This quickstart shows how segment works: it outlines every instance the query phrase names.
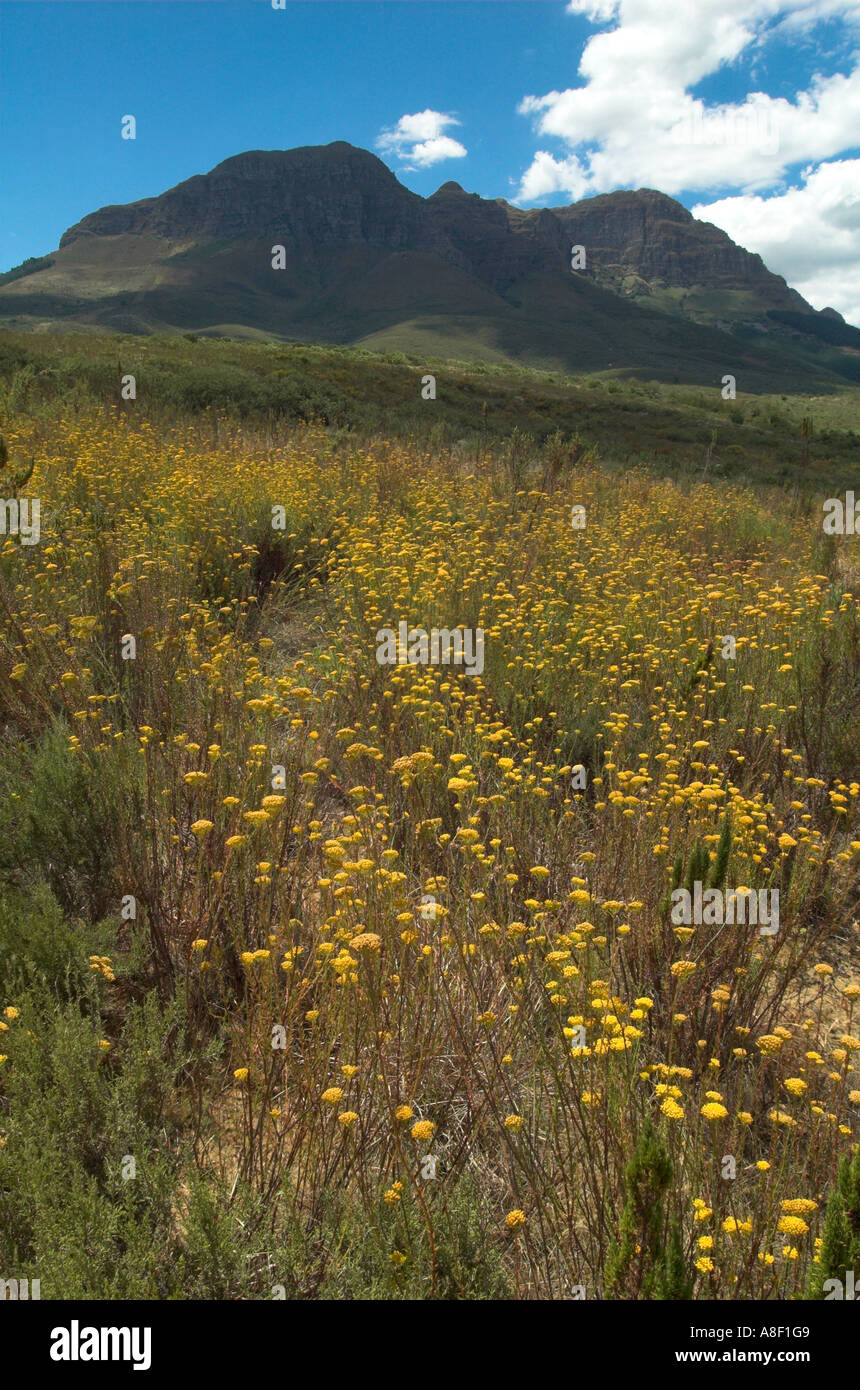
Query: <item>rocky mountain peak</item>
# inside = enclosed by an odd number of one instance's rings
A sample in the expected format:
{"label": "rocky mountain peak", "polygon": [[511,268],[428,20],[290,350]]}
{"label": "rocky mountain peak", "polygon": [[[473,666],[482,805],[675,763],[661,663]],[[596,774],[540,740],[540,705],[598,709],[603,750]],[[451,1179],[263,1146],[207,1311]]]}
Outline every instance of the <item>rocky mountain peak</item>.
{"label": "rocky mountain peak", "polygon": [[[860,332],[838,322],[834,310],[818,316],[793,289],[723,231],[694,217],[679,201],[654,189],[618,190],[564,206],[526,209],[468,192],[453,178],[425,198],[407,189],[377,155],[343,141],[325,145],[241,152],[157,195],[90,213],[64,233],[58,250],[0,278],[0,316],[42,324],[47,321],[102,323],[137,332],[168,328],[254,331],[312,341],[378,341],[394,331],[421,345],[451,336],[477,350],[574,365],[652,362],[655,334],[670,333],[667,361],[707,360],[717,372],[727,350],[722,334],[736,325],[764,340],[813,338],[857,351]],[[588,261],[571,275],[571,248],[583,245]],[[272,247],[284,245],[283,265],[273,265]]]}
{"label": "rocky mountain peak", "polygon": [[343,141],[323,146],[300,147],[292,150],[248,151],[221,162],[207,174],[193,176],[158,196],[122,206],[109,206],[94,212],[66,231],[60,242],[60,249],[85,236],[148,234],[171,240],[227,240],[255,236],[278,236],[326,242],[355,240],[378,244],[398,244],[419,230],[423,200],[406,189],[378,157]]}

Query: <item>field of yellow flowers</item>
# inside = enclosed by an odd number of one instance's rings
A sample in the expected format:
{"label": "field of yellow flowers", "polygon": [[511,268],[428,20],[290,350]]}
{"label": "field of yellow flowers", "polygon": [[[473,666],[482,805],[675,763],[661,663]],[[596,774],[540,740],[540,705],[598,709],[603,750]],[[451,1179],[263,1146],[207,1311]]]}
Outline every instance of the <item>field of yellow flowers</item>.
{"label": "field of yellow flowers", "polygon": [[[860,655],[857,539],[824,537],[818,511],[787,496],[605,471],[582,450],[510,469],[500,453],[466,459],[396,441],[344,442],[311,425],[281,437],[224,420],[165,427],[97,410],[2,424],[10,459],[37,459],[26,493],[41,500],[40,543],[0,540],[0,693],[4,790],[0,829],[0,1263],[43,1276],[43,1296],[256,1297],[786,1298],[805,1293],[837,1254],[824,1220],[839,1166],[860,1138]],[[482,630],[483,668],[377,659],[379,629]],[[733,900],[746,888],[778,895],[778,931],[718,919],[678,922],[672,891],[699,883]],[[64,1211],[58,1212],[56,1164],[63,1164]]]}

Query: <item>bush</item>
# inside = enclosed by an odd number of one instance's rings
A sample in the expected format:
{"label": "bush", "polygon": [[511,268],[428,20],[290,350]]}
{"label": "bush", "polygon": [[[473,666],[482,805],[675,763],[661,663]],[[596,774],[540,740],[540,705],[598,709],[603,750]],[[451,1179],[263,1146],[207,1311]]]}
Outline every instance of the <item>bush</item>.
{"label": "bush", "polygon": [[115,877],[117,828],[123,819],[122,793],[117,791],[115,800],[103,770],[97,775],[88,761],[70,748],[67,726],[58,721],[52,724],[32,750],[19,745],[15,755],[8,746],[1,761],[8,768],[7,797],[0,807],[0,872],[23,874],[32,879],[46,881],[64,912],[72,916],[82,915],[94,923],[120,907]]}

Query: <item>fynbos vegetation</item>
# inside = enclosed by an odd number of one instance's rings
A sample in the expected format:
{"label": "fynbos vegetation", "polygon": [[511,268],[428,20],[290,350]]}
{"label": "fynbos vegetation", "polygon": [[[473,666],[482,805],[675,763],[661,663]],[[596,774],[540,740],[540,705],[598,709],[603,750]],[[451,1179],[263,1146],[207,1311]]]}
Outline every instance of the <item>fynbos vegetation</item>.
{"label": "fynbos vegetation", "polygon": [[[0,1272],[40,1283],[42,1298],[469,1298],[774,1299],[816,1292],[854,1266],[860,1066],[857,560],[852,535],[823,535],[819,511],[779,492],[617,468],[577,437],[476,439],[473,446],[343,433],[318,423],[175,411],[170,419],[79,401],[24,401],[10,384],[2,407],[3,460],[36,458],[29,484],[44,503],[39,544],[0,543]],[[393,634],[392,659],[378,659],[379,634]]]}

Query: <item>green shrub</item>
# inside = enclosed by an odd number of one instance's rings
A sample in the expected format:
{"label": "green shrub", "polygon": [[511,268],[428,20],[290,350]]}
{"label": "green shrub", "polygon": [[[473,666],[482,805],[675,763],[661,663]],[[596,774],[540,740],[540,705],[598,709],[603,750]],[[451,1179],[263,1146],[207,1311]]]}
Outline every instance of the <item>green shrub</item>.
{"label": "green shrub", "polygon": [[[123,1032],[115,1042],[102,1037],[103,1021],[74,1002],[60,1006],[36,989],[21,1001],[20,1014],[3,1036],[7,1058],[0,1081],[0,1126],[5,1142],[0,1151],[0,1267],[14,1270],[19,1277],[40,1278],[42,1298],[160,1298],[170,1283],[170,1259],[175,1243],[172,1214],[178,1159],[178,1132],[166,1113],[180,1064],[166,1041],[179,1020],[177,1005],[161,1015],[154,997],[131,1009]],[[134,1159],[137,1171],[130,1177],[129,1159]]]}
{"label": "green shrub", "polygon": [[818,1263],[812,1267],[807,1296],[812,1299],[825,1299],[830,1292],[824,1286],[833,1279],[844,1289],[847,1274],[853,1270],[855,1280],[860,1284],[860,1149],[851,1157],[846,1156],[841,1160],[836,1179],[829,1196]]}
{"label": "green shrub", "polygon": [[7,769],[6,796],[0,804],[0,873],[24,875],[34,880],[45,880],[65,913],[84,916],[94,923],[119,907],[115,885],[114,831],[119,817],[119,807],[111,792],[110,780],[101,768],[98,774],[70,748],[67,726],[58,721],[49,727],[34,749],[20,744],[0,757],[0,765]]}

